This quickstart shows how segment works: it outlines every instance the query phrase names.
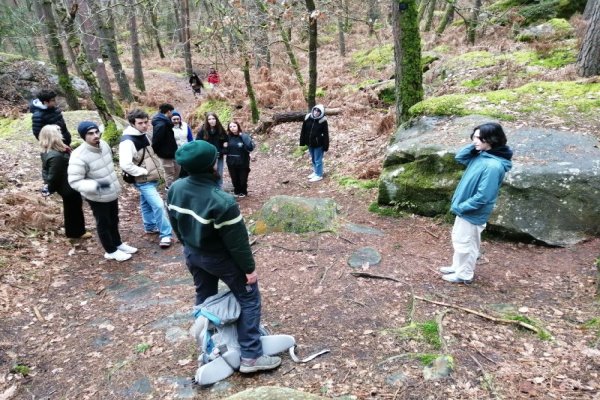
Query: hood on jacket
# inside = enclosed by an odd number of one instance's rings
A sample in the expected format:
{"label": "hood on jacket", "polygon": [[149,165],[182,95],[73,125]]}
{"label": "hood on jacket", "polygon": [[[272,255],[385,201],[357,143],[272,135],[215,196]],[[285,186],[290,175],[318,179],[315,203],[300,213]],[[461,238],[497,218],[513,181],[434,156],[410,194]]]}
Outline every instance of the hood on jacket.
{"label": "hood on jacket", "polygon": [[321,118],[325,117],[325,109],[323,105],[321,104],[317,104],[311,109],[311,113],[310,114],[311,118],[315,118],[313,116],[313,111],[317,108],[320,112],[321,113],[318,119],[323,119]]}
{"label": "hood on jacket", "polygon": [[141,132],[134,127],[130,125],[131,126],[126,127],[123,132],[122,135],[141,136],[146,134],[142,132]]}
{"label": "hood on jacket", "polygon": [[161,124],[166,124],[171,127],[173,127],[174,126],[172,122],[166,115],[161,113],[157,113],[152,119],[152,125],[153,127]]}
{"label": "hood on jacket", "polygon": [[481,152],[482,156],[492,157],[500,161],[505,171],[508,172],[512,167],[512,163],[511,161],[513,154],[512,150],[508,146],[504,145],[505,146],[500,146],[490,150]]}
{"label": "hood on jacket", "polygon": [[30,111],[33,112],[37,109],[45,110],[49,108],[48,107],[42,103],[39,99],[35,98],[37,99],[32,100],[30,104]]}

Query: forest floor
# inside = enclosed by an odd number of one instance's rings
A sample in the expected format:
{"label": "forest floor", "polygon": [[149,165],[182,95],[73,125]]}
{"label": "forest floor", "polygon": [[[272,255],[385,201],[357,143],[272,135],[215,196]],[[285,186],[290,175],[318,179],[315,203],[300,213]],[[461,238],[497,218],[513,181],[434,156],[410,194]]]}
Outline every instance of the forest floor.
{"label": "forest floor", "polygon": [[[470,286],[443,282],[437,270],[451,259],[450,225],[417,215],[399,219],[370,213],[367,208],[376,198],[376,190],[341,184],[341,176],[356,176],[374,164],[380,164],[388,136],[364,133],[365,115],[347,115],[329,117],[332,145],[325,158],[326,179],[312,184],[305,178],[310,172],[308,156],[294,156],[300,124],[277,125],[268,136],[258,137],[251,168],[248,197],[238,201],[246,222],[273,195],[333,198],[339,206],[341,219],[346,223],[339,231],[301,235],[281,233],[258,236],[253,244],[263,302],[263,322],[272,332],[294,335],[300,357],[326,348],[332,350],[309,363],[297,364],[284,354],[282,366],[273,372],[244,376],[238,373],[209,388],[192,386],[198,350],[185,331],[190,327],[194,293],[179,243],[166,250],[159,249],[156,237],[143,234],[136,190],[126,186],[120,198],[120,230],[125,241],[141,250],[123,264],[104,260],[96,238],[76,243],[65,239],[58,230],[62,220],[60,198],[42,198],[38,191],[41,184],[37,144],[30,133],[23,131],[1,137],[0,183],[2,233],[0,243],[0,399],[223,398],[247,388],[268,385],[285,386],[331,398],[386,399],[476,399],[487,398],[600,399],[600,307],[595,298],[595,262],[600,244],[598,238],[567,248],[554,248],[484,239],[475,281]],[[380,264],[369,267],[368,273],[393,277],[395,281],[352,276],[347,260],[356,249],[373,246],[383,256]],[[497,317],[518,316],[544,329],[540,335],[461,310],[423,301],[417,297],[462,307]],[[454,372],[441,380],[423,380],[423,365],[441,353],[453,356]],[[188,113],[196,104],[184,82],[171,82],[187,101],[177,97],[175,106]],[[85,205],[88,228],[93,232],[93,217]]]}

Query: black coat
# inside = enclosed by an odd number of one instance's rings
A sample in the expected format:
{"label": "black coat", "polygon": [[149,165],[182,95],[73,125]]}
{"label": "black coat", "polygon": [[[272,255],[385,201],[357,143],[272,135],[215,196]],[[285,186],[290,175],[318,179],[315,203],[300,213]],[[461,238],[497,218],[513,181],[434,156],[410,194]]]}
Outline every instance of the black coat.
{"label": "black coat", "polygon": [[209,130],[207,136],[205,133],[204,127],[201,127],[196,136],[195,140],[205,140],[212,144],[216,147],[219,154],[219,158],[223,158],[224,150],[223,144],[228,141],[228,137],[226,133],[218,133],[217,129]]}
{"label": "black coat", "polygon": [[59,152],[55,150],[51,150],[45,153],[41,153],[42,165],[42,176],[44,181],[48,186],[48,191],[51,193],[57,192],[64,198],[77,192],[69,186],[67,172],[70,154],[63,152]]}
{"label": "black coat", "polygon": [[311,114],[308,114],[303,123],[300,136],[300,146],[306,146],[315,148],[318,147],[322,147],[324,151],[328,151],[329,145],[329,140],[328,123],[326,117],[324,117],[317,119],[312,118]]}
{"label": "black coat", "polygon": [[71,140],[71,135],[68,130],[61,111],[58,107],[50,108],[43,108],[43,105],[37,98],[30,103],[30,110],[32,113],[32,131],[37,140],[39,138],[39,134],[42,128],[47,125],[58,125],[61,129],[61,133],[63,137],[63,143],[70,146]]}
{"label": "black coat", "polygon": [[228,146],[224,148],[224,152],[227,156],[226,160],[228,168],[250,168],[250,153],[254,148],[254,144],[250,136],[244,133],[241,134],[237,136],[233,135],[229,135]]}
{"label": "black coat", "polygon": [[161,113],[158,113],[153,117],[152,122],[153,128],[152,147],[155,153],[159,158],[170,159],[174,159],[177,148],[177,145],[173,130],[174,125],[167,116]]}

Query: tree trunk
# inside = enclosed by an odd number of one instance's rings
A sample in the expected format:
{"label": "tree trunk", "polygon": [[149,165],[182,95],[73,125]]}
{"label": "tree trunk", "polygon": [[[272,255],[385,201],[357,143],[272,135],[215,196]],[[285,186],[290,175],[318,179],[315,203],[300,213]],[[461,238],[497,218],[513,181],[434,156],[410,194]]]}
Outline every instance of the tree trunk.
{"label": "tree trunk", "polygon": [[[133,102],[134,99],[129,84],[128,79],[124,71],[118,55],[112,13],[108,7],[101,12],[98,5],[95,0],[90,0],[89,3],[92,11],[96,16],[104,53],[108,56],[114,75],[119,87],[119,91],[122,99],[128,102]],[[110,5],[110,0],[109,1],[106,4]]]}
{"label": "tree trunk", "polygon": [[44,14],[45,24],[48,30],[49,50],[52,52],[55,66],[57,70],[59,84],[63,91],[70,109],[75,110],[79,109],[79,103],[77,98],[77,94],[71,82],[69,72],[60,41],[58,37],[58,31],[52,5],[52,0],[42,0],[42,9]]}
{"label": "tree trunk", "polygon": [[141,92],[145,92],[145,84],[144,80],[141,55],[136,17],[136,4],[135,0],[128,0],[129,23],[130,39],[134,77],[134,82],[136,86]]}
{"label": "tree trunk", "polygon": [[[99,84],[102,95],[106,102],[111,113],[117,115],[121,115],[125,114],[118,104],[115,103],[110,82],[104,61],[100,50],[101,40],[97,37],[96,33],[98,29],[91,17],[90,9],[87,2],[80,2],[78,16],[82,32],[83,47],[86,49],[85,54],[87,58],[88,65],[90,65],[94,71]],[[72,0],[68,3],[71,8],[76,4],[76,1]]]}
{"label": "tree trunk", "polygon": [[397,126],[409,119],[409,108],[423,99],[422,75],[421,62],[421,45],[415,0],[392,0],[394,49],[395,65],[396,122]]}
{"label": "tree trunk", "polygon": [[181,0],[182,10],[182,24],[181,26],[183,35],[184,42],[183,40],[184,58],[187,77],[191,76],[193,72],[193,68],[191,50],[190,20],[189,0]]}
{"label": "tree trunk", "polygon": [[314,0],[305,0],[306,5],[309,16],[308,20],[309,42],[309,81],[307,97],[308,110],[315,106],[316,102],[317,76],[317,36],[318,32],[317,27],[317,18],[313,14],[316,8]]}
{"label": "tree trunk", "polygon": [[577,72],[580,76],[585,77],[600,75],[600,0],[587,0],[590,1],[595,1],[588,21],[588,25],[577,60]]}
{"label": "tree trunk", "polygon": [[371,36],[375,33],[374,29],[374,25],[377,20],[380,19],[380,9],[377,0],[367,0],[367,19],[368,31],[368,35]]}
{"label": "tree trunk", "polygon": [[343,2],[344,22],[344,32],[347,33],[350,31],[350,18],[349,1],[351,0],[342,0]]}
{"label": "tree trunk", "polygon": [[254,92],[251,80],[250,73],[250,65],[249,67],[250,62],[248,57],[244,55],[243,73],[247,91],[250,102],[250,105],[252,117],[252,123],[258,122],[260,117]]}
{"label": "tree trunk", "polygon": [[338,32],[339,46],[340,55],[341,57],[345,57],[346,53],[345,38],[344,29],[344,25],[342,16],[338,16],[337,19]]}
{"label": "tree trunk", "polygon": [[[80,41],[75,33],[74,24],[74,20],[67,16],[67,11],[66,11],[64,3],[60,1],[53,0],[54,9],[62,27],[65,34],[65,45],[72,65],[76,70],[79,76],[83,74],[76,62],[76,54],[73,49],[71,42],[73,40]],[[75,35],[75,38],[72,36]]]}
{"label": "tree trunk", "polygon": [[586,20],[590,20],[591,17],[593,13],[593,9],[596,2],[597,4],[598,0],[587,0],[587,1],[583,14],[583,18]]}
{"label": "tree trunk", "polygon": [[249,35],[253,43],[253,48],[255,56],[255,67],[258,68],[265,66],[270,69],[271,65],[269,45],[267,16],[268,9],[262,0],[249,0],[248,7],[252,24],[255,28],[251,30]]}
{"label": "tree trunk", "polygon": [[435,0],[430,0],[430,5],[429,5],[427,17],[424,29],[425,32],[429,32],[431,29],[433,21],[435,9],[437,1]]}
{"label": "tree trunk", "polygon": [[[177,31],[177,38],[180,43],[185,43],[185,39],[183,30],[184,22],[184,16],[179,14],[179,9],[181,6],[183,12],[184,7],[183,2],[186,0],[173,0],[173,10],[176,23]],[[188,8],[189,11],[189,5]]]}
{"label": "tree trunk", "polygon": [[[302,122],[307,114],[305,111],[289,111],[287,112],[277,113],[260,122],[253,132],[254,136],[255,135],[261,134],[269,132],[271,128],[282,123],[297,122]],[[339,115],[342,113],[342,109],[338,108],[326,109],[326,115],[331,116],[335,115]]]}
{"label": "tree trunk", "polygon": [[280,18],[277,18],[276,21],[278,27],[289,59],[299,85],[306,100],[307,98],[305,84],[300,69],[299,65],[296,58],[288,36],[286,31]]}
{"label": "tree trunk", "polygon": [[447,5],[446,10],[442,19],[436,31],[436,34],[438,37],[442,35],[449,23],[452,19],[455,11],[455,4],[453,1],[449,1]]}
{"label": "tree trunk", "polygon": [[417,19],[419,23],[422,20],[426,10],[430,2],[430,0],[420,0],[418,11],[418,14]]}
{"label": "tree trunk", "polygon": [[481,8],[482,0],[474,0],[473,10],[471,17],[467,22],[467,44],[474,45],[476,40],[476,31],[478,24],[478,20]]}
{"label": "tree trunk", "polygon": [[155,11],[153,7],[149,5],[146,5],[148,13],[149,13],[153,36],[161,59],[165,58],[159,35],[158,22],[158,18]]}

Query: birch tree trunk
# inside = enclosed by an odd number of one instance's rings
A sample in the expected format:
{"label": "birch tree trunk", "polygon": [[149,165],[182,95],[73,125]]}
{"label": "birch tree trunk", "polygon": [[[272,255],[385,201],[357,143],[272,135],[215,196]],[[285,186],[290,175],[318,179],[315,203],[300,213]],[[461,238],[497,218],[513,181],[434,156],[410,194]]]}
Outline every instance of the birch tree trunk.
{"label": "birch tree trunk", "polygon": [[52,5],[52,0],[42,0],[41,7],[44,15],[45,23],[48,33],[49,50],[52,54],[54,63],[57,70],[59,84],[63,91],[70,109],[75,110],[79,109],[79,104],[76,91],[72,85],[67,64],[60,41],[58,37],[58,31]]}
{"label": "birch tree trunk", "polygon": [[315,106],[316,102],[317,76],[317,37],[318,33],[317,26],[317,19],[315,13],[316,8],[314,0],[305,0],[306,7],[309,15],[308,19],[309,43],[309,81],[307,97],[308,110]]}
{"label": "birch tree trunk", "polygon": [[415,0],[392,0],[393,26],[395,66],[396,123],[397,126],[409,119],[409,108],[423,99],[422,75],[421,60],[421,45]]}
{"label": "birch tree trunk", "polygon": [[134,78],[134,82],[136,86],[141,92],[145,92],[145,84],[144,80],[140,48],[138,31],[136,17],[136,4],[135,0],[128,0],[129,23],[130,41],[132,56]]}
{"label": "birch tree trunk", "polygon": [[583,77],[588,77],[598,75],[600,75],[600,0],[587,0],[596,2],[594,3],[588,22],[588,26],[586,31],[578,57],[576,65],[578,74]]}

